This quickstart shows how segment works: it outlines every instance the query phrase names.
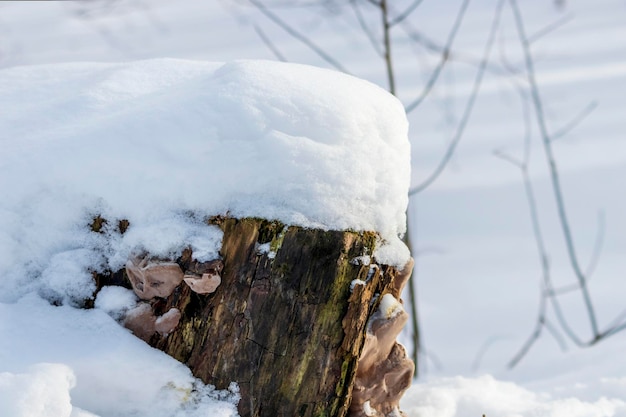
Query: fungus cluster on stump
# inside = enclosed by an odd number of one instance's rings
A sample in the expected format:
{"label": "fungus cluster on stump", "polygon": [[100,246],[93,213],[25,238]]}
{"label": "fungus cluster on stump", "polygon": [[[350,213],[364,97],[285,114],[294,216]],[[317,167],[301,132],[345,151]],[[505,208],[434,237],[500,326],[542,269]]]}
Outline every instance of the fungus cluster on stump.
{"label": "fungus cluster on stump", "polygon": [[[219,259],[208,262],[198,262],[189,248],[177,260],[157,259],[147,254],[131,258],[122,272],[141,301],[123,317],[122,323],[137,336],[189,366],[195,376],[220,389],[227,388],[233,381],[239,385],[241,397],[238,409],[241,417],[287,415],[344,417],[400,416],[398,404],[403,393],[410,385],[414,369],[403,348],[395,340],[408,317],[398,300],[412,269],[412,261],[401,271],[389,266],[369,263],[376,240],[375,234],[304,229],[256,219],[221,219],[215,223],[225,232]],[[259,251],[261,245],[271,246],[272,251]]]}

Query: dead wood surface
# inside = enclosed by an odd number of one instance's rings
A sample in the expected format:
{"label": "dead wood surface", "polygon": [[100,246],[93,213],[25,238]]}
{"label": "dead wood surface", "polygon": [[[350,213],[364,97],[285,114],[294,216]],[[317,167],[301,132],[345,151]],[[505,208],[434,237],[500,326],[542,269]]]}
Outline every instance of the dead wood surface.
{"label": "dead wood surface", "polygon": [[[178,327],[166,337],[155,334],[149,343],[189,366],[195,376],[222,390],[234,381],[239,385],[241,396],[239,410],[240,416],[316,416],[341,417],[347,414],[358,360],[363,345],[365,330],[375,293],[392,292],[395,269],[386,267],[374,268],[367,285],[358,285],[350,292],[350,283],[357,278],[366,281],[370,267],[352,262],[356,257],[371,253],[375,240],[374,234],[304,229],[297,227],[283,228],[281,224],[254,219],[228,219],[218,221],[224,232],[221,254],[224,265],[221,284],[213,294],[204,295],[195,293],[186,285],[181,285],[164,302],[152,304],[157,316],[176,307],[182,314]],[[192,260],[192,253],[188,250],[178,262],[186,273],[202,274],[206,265]],[[259,244],[269,243],[273,253],[259,250]]]}

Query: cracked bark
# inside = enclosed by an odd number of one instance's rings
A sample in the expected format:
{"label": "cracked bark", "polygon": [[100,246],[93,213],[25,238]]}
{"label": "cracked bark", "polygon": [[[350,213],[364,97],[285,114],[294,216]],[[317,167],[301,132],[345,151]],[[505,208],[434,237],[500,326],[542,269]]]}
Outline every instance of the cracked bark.
{"label": "cracked bark", "polygon": [[[239,410],[240,416],[316,416],[343,417],[348,413],[357,364],[363,346],[366,325],[371,313],[377,306],[373,301],[376,295],[394,291],[395,268],[380,265],[365,285],[358,285],[350,292],[350,283],[355,279],[367,280],[369,266],[355,265],[349,261],[373,250],[375,236],[370,233],[361,234],[350,232],[313,230],[291,227],[283,230],[282,225],[255,219],[228,219],[218,221],[224,233],[221,255],[223,259],[222,283],[213,294],[197,294],[186,285],[179,285],[165,301],[151,304],[155,314],[160,315],[175,307],[182,313],[178,327],[166,337],[155,333],[149,343],[188,365],[195,376],[220,389],[227,388],[232,381],[239,383],[241,398]],[[191,251],[186,251],[178,262],[186,273],[201,274],[207,265],[194,261]],[[258,245],[270,242],[276,256],[258,252]]]}

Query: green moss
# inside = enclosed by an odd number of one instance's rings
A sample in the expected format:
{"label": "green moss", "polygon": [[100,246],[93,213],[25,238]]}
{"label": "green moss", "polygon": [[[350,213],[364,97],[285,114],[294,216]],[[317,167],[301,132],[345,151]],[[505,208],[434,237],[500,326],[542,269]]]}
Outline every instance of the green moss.
{"label": "green moss", "polygon": [[284,276],[289,275],[289,274],[291,270],[291,265],[287,263],[281,263],[273,268],[276,273],[282,276]]}
{"label": "green moss", "polygon": [[346,388],[348,373],[351,367],[351,363],[352,359],[349,355],[342,363],[340,380],[338,381],[335,392],[337,396],[341,397],[344,393]]}
{"label": "green moss", "polygon": [[277,253],[280,249],[283,243],[286,234],[289,228],[281,224],[281,228],[279,232],[271,239],[270,244],[270,251]]}
{"label": "green moss", "polygon": [[274,241],[283,231],[285,229],[285,225],[278,221],[270,221],[259,219],[262,222],[259,226],[259,232],[258,243],[262,244]]}
{"label": "green moss", "polygon": [[374,232],[362,232],[361,235],[362,241],[364,245],[366,250],[366,254],[372,254],[374,251],[379,238],[378,234]]}

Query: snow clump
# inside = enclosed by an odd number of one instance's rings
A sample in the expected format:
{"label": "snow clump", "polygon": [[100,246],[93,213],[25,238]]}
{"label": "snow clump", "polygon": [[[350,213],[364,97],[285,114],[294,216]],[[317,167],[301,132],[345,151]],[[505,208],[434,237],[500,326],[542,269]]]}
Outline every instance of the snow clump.
{"label": "snow clump", "polygon": [[[94,289],[88,272],[121,268],[135,249],[144,250],[155,256],[174,257],[189,243],[201,261],[217,258],[222,232],[203,221],[207,216],[259,217],[299,226],[336,230],[377,231],[384,243],[374,255],[378,262],[402,266],[409,257],[399,238],[405,231],[410,171],[408,124],[401,102],[378,86],[347,75],[310,66],[260,61],[239,61],[226,64],[167,59],[157,59],[120,64],[78,63],[9,68],[0,71],[0,138],[2,175],[0,181],[0,301],[13,301],[33,289],[47,298],[70,304],[89,297]],[[100,233],[91,232],[88,226],[97,214],[107,220]],[[115,228],[121,219],[131,223],[125,234]]]}

